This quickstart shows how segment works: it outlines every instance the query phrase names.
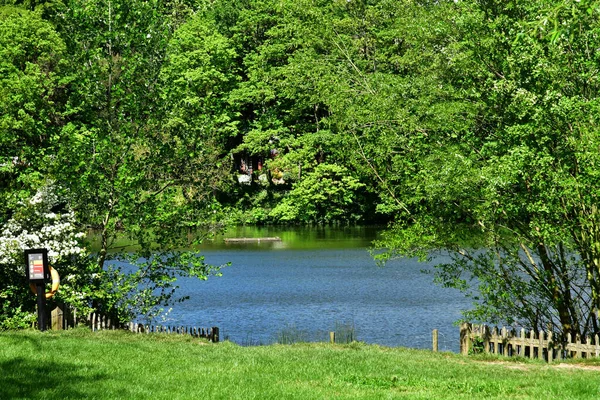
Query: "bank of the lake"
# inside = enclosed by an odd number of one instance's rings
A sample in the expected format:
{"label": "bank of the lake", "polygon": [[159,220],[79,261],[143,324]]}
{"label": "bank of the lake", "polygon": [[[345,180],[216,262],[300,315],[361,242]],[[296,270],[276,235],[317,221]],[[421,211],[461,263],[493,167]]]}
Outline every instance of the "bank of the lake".
{"label": "bank of the lake", "polygon": [[[222,234],[204,242],[200,249],[205,250],[225,250],[254,248],[258,249],[291,250],[309,250],[329,248],[341,249],[348,248],[369,248],[373,242],[386,227],[380,226],[293,226],[268,225],[264,226],[242,226],[232,227]],[[246,243],[242,242],[228,241],[228,239],[246,238],[251,239],[270,238],[277,237],[281,240],[270,242],[261,242],[257,241]]]}
{"label": "bank of the lake", "polygon": [[0,333],[0,398],[5,399],[151,399],[372,399],[395,398],[426,399],[471,399],[475,397],[489,399],[591,399],[600,397],[598,369],[584,369],[579,366],[563,368],[525,360],[518,362],[468,358],[455,354],[360,344],[334,345],[323,343],[242,347],[229,343],[210,344],[186,337],[158,335],[134,335],[127,332],[109,331],[92,333],[88,330],[77,329],[72,331],[42,333],[33,331]]}

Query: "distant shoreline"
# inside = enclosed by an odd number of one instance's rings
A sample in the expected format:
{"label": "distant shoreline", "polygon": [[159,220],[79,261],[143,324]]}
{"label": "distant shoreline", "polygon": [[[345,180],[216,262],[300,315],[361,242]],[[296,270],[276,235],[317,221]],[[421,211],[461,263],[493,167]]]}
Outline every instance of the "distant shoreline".
{"label": "distant shoreline", "polygon": [[278,237],[265,237],[261,238],[225,238],[224,241],[226,243],[239,243],[258,242],[262,242],[260,241],[269,242],[280,242],[282,238]]}

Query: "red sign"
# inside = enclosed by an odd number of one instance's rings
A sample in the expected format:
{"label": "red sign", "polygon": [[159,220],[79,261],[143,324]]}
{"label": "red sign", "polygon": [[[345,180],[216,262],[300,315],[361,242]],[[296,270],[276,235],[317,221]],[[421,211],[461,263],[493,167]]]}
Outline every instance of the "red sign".
{"label": "red sign", "polygon": [[43,260],[39,259],[40,260],[33,260],[32,265],[34,274],[43,274]]}

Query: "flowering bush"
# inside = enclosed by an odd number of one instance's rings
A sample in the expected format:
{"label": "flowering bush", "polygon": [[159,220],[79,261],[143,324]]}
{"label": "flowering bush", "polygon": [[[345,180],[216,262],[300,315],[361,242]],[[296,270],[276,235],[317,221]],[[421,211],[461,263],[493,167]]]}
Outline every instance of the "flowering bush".
{"label": "flowering bush", "polygon": [[52,185],[42,187],[26,204],[21,204],[22,208],[2,228],[0,235],[0,264],[11,265],[18,268],[22,268],[23,260],[23,250],[34,248],[48,248],[49,263],[61,263],[74,256],[77,257],[85,254],[85,250],[81,245],[81,240],[86,234],[77,230],[75,216],[73,211],[67,210],[57,213],[52,210],[60,207],[61,203]]}
{"label": "flowering bush", "polygon": [[38,190],[36,194],[26,202],[22,202],[9,220],[0,227],[0,271],[2,278],[0,282],[0,329],[18,327],[29,324],[34,320],[33,314],[35,298],[30,292],[25,276],[25,263],[23,253],[24,249],[43,248],[48,250],[49,263],[63,276],[59,300],[75,303],[79,307],[83,306],[86,294],[82,292],[82,285],[72,285],[89,279],[86,273],[90,268],[85,266],[89,264],[88,254],[81,243],[85,235],[78,227],[74,212],[68,209],[57,193],[59,189],[50,183]]}

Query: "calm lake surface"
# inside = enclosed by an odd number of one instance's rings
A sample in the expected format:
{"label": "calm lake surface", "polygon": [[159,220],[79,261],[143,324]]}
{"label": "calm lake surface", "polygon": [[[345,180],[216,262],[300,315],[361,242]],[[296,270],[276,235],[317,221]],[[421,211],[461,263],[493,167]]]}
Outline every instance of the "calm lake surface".
{"label": "calm lake surface", "polygon": [[310,340],[328,341],[328,332],[336,329],[336,325],[353,326],[357,340],[389,346],[402,346],[420,348],[431,348],[431,331],[438,328],[440,335],[440,350],[458,351],[458,328],[452,324],[461,316],[459,310],[468,308],[470,303],[459,292],[435,286],[432,282],[432,276],[420,272],[432,266],[409,259],[391,261],[383,268],[377,266],[368,251],[369,244],[375,237],[377,229],[371,228],[335,229],[306,229],[290,230],[254,228],[229,232],[226,237],[260,237],[279,236],[283,241],[271,243],[228,244],[219,239],[206,245],[202,251],[208,264],[232,264],[222,269],[223,277],[212,277],[207,281],[184,279],[180,281],[180,295],[189,295],[190,299],[174,306],[167,318],[166,324],[208,327],[219,326],[222,337],[243,345],[269,344],[275,342],[280,334],[288,332]]}

